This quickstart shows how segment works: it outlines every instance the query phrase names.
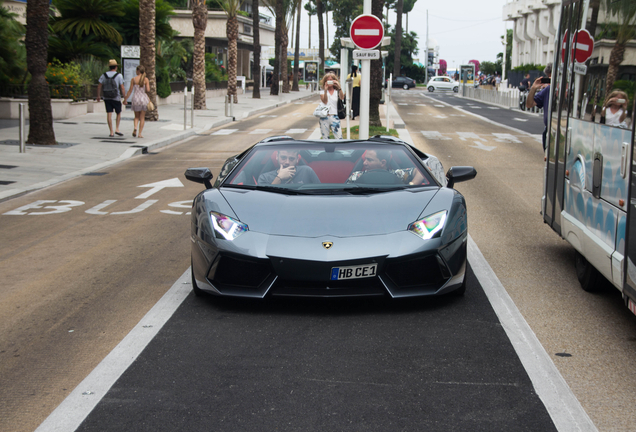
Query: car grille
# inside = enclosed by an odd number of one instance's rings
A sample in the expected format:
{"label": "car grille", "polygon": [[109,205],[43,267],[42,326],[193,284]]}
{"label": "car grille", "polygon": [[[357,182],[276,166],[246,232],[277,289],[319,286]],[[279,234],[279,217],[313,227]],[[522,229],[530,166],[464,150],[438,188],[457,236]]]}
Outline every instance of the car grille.
{"label": "car grille", "polygon": [[395,286],[399,288],[424,287],[428,286],[437,287],[441,287],[451,276],[449,270],[441,259],[436,255],[432,255],[400,261],[387,261],[385,272],[386,275]]}
{"label": "car grille", "polygon": [[208,276],[210,280],[215,286],[224,287],[234,287],[257,288],[262,285],[272,272],[271,266],[268,260],[247,260],[229,256],[221,255],[218,261],[212,267]]}
{"label": "car grille", "polygon": [[385,295],[387,292],[383,285],[377,277],[372,278],[368,278],[338,281],[313,282],[278,279],[270,291],[271,295],[290,296],[313,296],[336,297],[358,296]]}

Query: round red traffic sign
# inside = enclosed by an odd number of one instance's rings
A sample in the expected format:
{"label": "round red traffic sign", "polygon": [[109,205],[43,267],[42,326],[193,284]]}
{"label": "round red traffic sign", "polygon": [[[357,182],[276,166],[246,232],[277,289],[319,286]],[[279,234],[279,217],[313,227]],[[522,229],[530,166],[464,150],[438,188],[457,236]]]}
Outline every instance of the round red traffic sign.
{"label": "round red traffic sign", "polygon": [[573,48],[575,60],[580,63],[585,63],[590,57],[592,53],[594,46],[594,39],[587,30],[583,29],[578,30],[574,37],[573,44],[574,44]]}
{"label": "round red traffic sign", "polygon": [[[591,56],[594,46],[594,39],[587,30],[581,29],[575,33],[572,41],[571,54],[578,63],[585,63]],[[567,46],[568,36],[567,29],[563,38],[562,44],[561,57],[562,61],[565,61],[565,51]]]}
{"label": "round red traffic sign", "polygon": [[359,15],[352,23],[350,29],[350,36],[354,44],[361,49],[372,49],[376,47],[381,43],[384,36],[384,29],[381,20],[373,15]]}

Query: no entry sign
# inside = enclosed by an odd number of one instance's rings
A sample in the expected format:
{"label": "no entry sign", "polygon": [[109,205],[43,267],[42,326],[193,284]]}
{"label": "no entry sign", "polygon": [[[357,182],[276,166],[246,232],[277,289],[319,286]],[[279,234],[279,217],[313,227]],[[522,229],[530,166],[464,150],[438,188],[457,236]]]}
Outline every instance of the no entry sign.
{"label": "no entry sign", "polygon": [[352,23],[350,29],[350,36],[354,44],[361,49],[373,49],[381,43],[384,35],[384,29],[381,20],[373,15],[359,15]]}
{"label": "no entry sign", "polygon": [[[572,42],[573,44],[571,53],[576,61],[579,63],[585,63],[591,56],[594,46],[594,39],[587,30],[581,29],[576,32]],[[562,43],[562,49],[561,56],[563,62],[565,59],[565,52],[567,45],[568,34],[566,30]]]}

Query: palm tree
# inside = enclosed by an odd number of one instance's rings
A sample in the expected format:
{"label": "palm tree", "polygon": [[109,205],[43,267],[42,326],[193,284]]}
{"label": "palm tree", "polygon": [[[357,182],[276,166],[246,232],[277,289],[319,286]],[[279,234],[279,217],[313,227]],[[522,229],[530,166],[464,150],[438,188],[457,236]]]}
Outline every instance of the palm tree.
{"label": "palm tree", "polygon": [[618,69],[624,58],[627,43],[636,36],[636,2],[633,0],[606,0],[606,6],[609,17],[615,18],[618,24],[618,30],[616,36],[616,42],[610,54],[609,64],[606,82],[605,94],[608,95],[613,89],[614,82],[618,74]]}
{"label": "palm tree", "polygon": [[0,38],[3,42],[0,46],[0,83],[7,82],[13,79],[17,79],[22,75],[24,75],[26,54],[23,44],[20,42],[23,38],[25,33],[25,27],[16,20],[17,14],[8,12],[3,6],[0,0]]}
{"label": "palm tree", "polygon": [[93,34],[100,38],[118,45],[122,45],[122,38],[119,32],[111,25],[105,22],[102,18],[105,16],[123,16],[122,6],[120,2],[114,2],[110,0],[55,0],[53,3],[59,12],[60,18],[54,18],[52,26],[53,31],[60,34],[73,33],[79,38]]}
{"label": "palm tree", "polygon": [[207,11],[206,0],[192,0],[192,15],[194,30],[193,72],[194,105],[194,109],[199,110],[203,110],[207,109],[206,104],[205,63],[205,30],[207,26]]}
{"label": "palm tree", "polygon": [[144,66],[150,86],[150,92],[148,92],[148,97],[154,106],[154,110],[146,112],[145,116],[146,120],[155,121],[159,119],[156,100],[157,92],[155,69],[156,53],[155,34],[156,30],[155,25],[155,0],[139,0],[139,6],[140,64]]}
{"label": "palm tree", "polygon": [[253,58],[254,60],[252,70],[252,74],[254,79],[253,98],[260,98],[260,89],[261,71],[260,60],[261,56],[260,37],[260,23],[259,4],[259,0],[252,0],[253,35]]}
{"label": "palm tree", "polygon": [[279,76],[281,68],[281,46],[284,17],[283,1],[276,1],[275,4],[275,58],[270,91],[270,95],[278,95],[279,91]]}
{"label": "palm tree", "polygon": [[[382,82],[382,63],[379,61],[371,61],[371,67],[369,72],[370,86],[369,122],[369,126],[381,126],[379,108],[383,83]],[[384,0],[372,0],[372,14],[382,20],[382,15],[384,4]]]}
{"label": "palm tree", "polygon": [[296,35],[295,42],[294,63],[293,78],[292,91],[299,91],[298,75],[299,71],[300,35],[301,13],[302,0],[297,0],[297,7]]}
{"label": "palm tree", "polygon": [[237,62],[238,50],[237,46],[238,36],[238,20],[237,16],[241,6],[242,0],[223,0],[219,3],[228,16],[228,18],[226,25],[226,33],[228,40],[228,58],[227,62],[228,82],[228,88],[227,95],[234,98],[234,103],[238,103],[237,92],[237,82],[236,78],[237,74]]}
{"label": "palm tree", "polygon": [[308,49],[312,48],[311,47],[311,26],[312,16],[316,15],[316,9],[312,2],[315,0],[310,0],[305,4],[304,9],[307,11],[309,20],[308,31]]}
{"label": "palm tree", "polygon": [[394,69],[393,74],[395,78],[401,75],[401,53],[402,31],[403,0],[398,0],[396,6],[396,10],[397,18],[396,22],[395,41],[394,64]]}
{"label": "palm tree", "polygon": [[27,0],[27,28],[25,40],[27,55],[27,68],[31,75],[31,79],[28,89],[28,101],[30,121],[27,143],[35,144],[56,145],[53,127],[52,111],[49,87],[45,77],[47,66],[48,35],[49,5],[48,0]]}
{"label": "palm tree", "polygon": [[318,19],[319,29],[319,52],[320,62],[319,71],[319,75],[324,74],[325,62],[324,56],[325,46],[325,42],[324,33],[325,35],[323,20],[323,7],[322,0],[316,0],[316,11]]}

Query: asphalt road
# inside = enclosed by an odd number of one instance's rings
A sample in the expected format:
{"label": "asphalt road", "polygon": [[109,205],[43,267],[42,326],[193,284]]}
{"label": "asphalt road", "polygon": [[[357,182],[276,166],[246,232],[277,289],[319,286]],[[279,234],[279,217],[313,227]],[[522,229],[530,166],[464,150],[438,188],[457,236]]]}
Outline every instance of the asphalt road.
{"label": "asphalt road", "polygon": [[555,428],[477,280],[470,271],[467,293],[462,299],[452,296],[408,302],[283,300],[264,302],[222,301],[198,298],[191,294],[134,363],[116,383],[77,431],[140,431],[209,430],[242,431],[270,430],[293,431],[357,430],[374,431],[415,431],[482,430],[549,431]]}

